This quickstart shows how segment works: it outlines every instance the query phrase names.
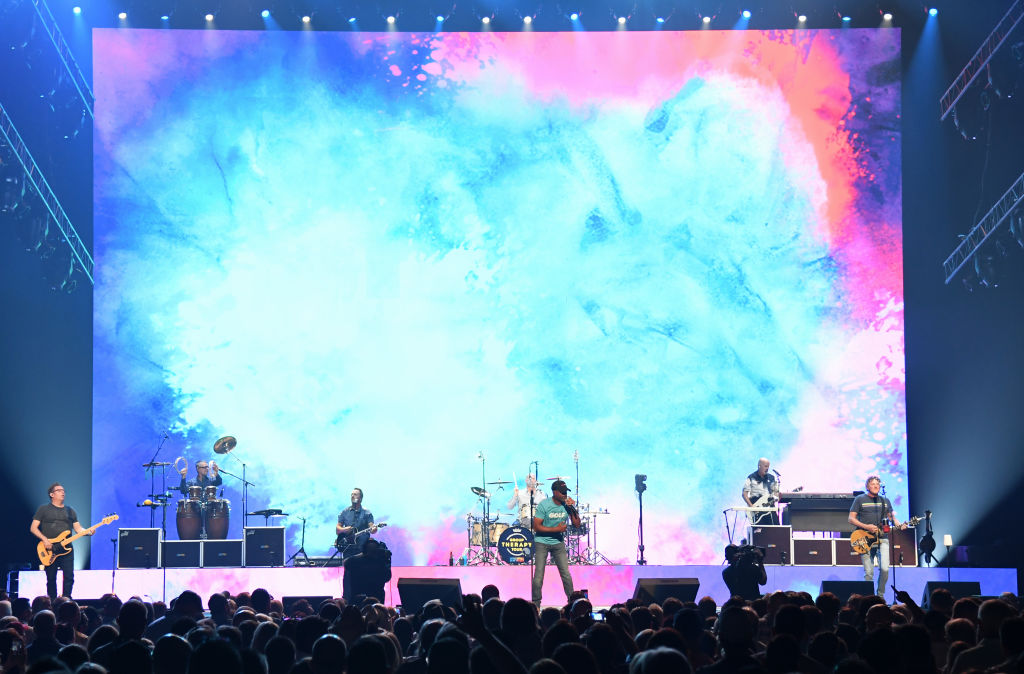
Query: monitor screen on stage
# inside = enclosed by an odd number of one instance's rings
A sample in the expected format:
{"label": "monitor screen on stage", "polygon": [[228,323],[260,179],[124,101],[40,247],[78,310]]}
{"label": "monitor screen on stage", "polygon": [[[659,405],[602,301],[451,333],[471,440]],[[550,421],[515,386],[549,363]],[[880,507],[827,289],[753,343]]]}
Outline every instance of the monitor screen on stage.
{"label": "monitor screen on stage", "polygon": [[[781,476],[782,491],[849,493],[879,474],[901,520],[908,516],[901,215],[900,32],[892,29],[549,33],[338,33],[103,29],[94,31],[94,82],[96,94],[93,513],[119,512],[124,527],[167,526],[169,540],[214,511],[218,535],[241,539],[241,525],[286,525],[288,556],[304,541],[308,555],[330,555],[339,513],[359,486],[396,564],[423,565],[481,556],[483,517],[513,525],[528,472],[537,472],[545,496],[556,477],[566,480],[588,523],[579,545],[589,559],[634,564],[639,540],[641,474],[645,559],[652,564],[719,563],[727,537],[723,511],[742,504],[740,489],[763,456]],[[155,510],[135,505],[179,486],[178,468],[213,462],[220,468],[215,507],[194,509],[177,490]]]}

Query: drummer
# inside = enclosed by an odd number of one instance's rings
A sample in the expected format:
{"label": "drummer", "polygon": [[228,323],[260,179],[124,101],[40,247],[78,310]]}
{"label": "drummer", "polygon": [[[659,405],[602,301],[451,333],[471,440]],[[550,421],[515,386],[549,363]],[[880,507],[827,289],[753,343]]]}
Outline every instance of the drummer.
{"label": "drummer", "polygon": [[181,480],[178,488],[183,494],[188,495],[189,487],[200,487],[199,491],[202,499],[206,500],[206,487],[216,487],[221,485],[223,481],[218,468],[215,462],[211,464],[205,461],[198,461],[196,465],[197,477],[192,480],[186,480],[188,470],[184,468],[180,470]]}
{"label": "drummer", "polygon": [[528,474],[526,481],[526,488],[522,493],[519,489],[518,484],[515,485],[512,497],[506,507],[510,509],[514,507],[518,514],[518,521],[523,527],[531,528],[532,520],[530,509],[531,505],[530,493],[534,494],[532,502],[534,510],[547,497],[536,479],[532,474]]}

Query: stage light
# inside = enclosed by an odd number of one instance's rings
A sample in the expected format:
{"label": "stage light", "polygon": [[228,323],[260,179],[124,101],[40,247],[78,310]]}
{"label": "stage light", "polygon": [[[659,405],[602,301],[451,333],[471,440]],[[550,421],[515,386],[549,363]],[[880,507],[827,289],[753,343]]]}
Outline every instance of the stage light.
{"label": "stage light", "polygon": [[883,14],[883,20],[887,22],[892,21],[893,17],[892,13],[887,12]]}
{"label": "stage light", "polygon": [[532,16],[526,15],[528,16],[523,17],[523,23],[528,25],[532,23]]}
{"label": "stage light", "polygon": [[711,16],[704,16],[703,18],[702,16],[702,21],[705,25],[710,24],[711,20]]}
{"label": "stage light", "polygon": [[167,14],[160,16],[162,22],[163,20],[164,22],[169,21],[169,15],[165,15]]}
{"label": "stage light", "polygon": [[845,23],[849,23],[852,19],[852,17],[848,15],[844,15],[841,20]]}
{"label": "stage light", "polygon": [[576,21],[580,18],[579,17],[578,13],[574,12],[570,15],[570,20],[572,21]]}
{"label": "stage light", "polygon": [[80,15],[82,10],[80,6],[74,6],[72,12],[76,15]]}
{"label": "stage light", "polygon": [[928,10],[928,14],[933,17],[937,16],[938,12],[937,8],[933,7]]}
{"label": "stage light", "polygon": [[802,14],[798,16],[798,22],[801,23],[806,23],[807,19],[807,16]]}
{"label": "stage light", "polygon": [[620,25],[621,25],[625,24],[627,20],[625,16],[619,16],[617,20]]}
{"label": "stage light", "polygon": [[122,11],[118,15],[118,19],[122,21],[126,20],[127,18],[127,13]]}
{"label": "stage light", "polygon": [[394,24],[396,20],[396,18],[392,15],[393,16],[388,16],[386,20],[388,24]]}
{"label": "stage light", "polygon": [[214,15],[210,13],[209,13],[205,15],[205,20],[208,22],[212,22],[214,19]]}
{"label": "stage light", "polygon": [[743,10],[742,15],[743,18],[747,19],[751,18],[751,14],[750,10]]}
{"label": "stage light", "polygon": [[261,11],[261,17],[265,19],[270,17],[270,11],[267,9],[265,9]]}
{"label": "stage light", "polygon": [[441,15],[437,15],[436,18],[436,22],[439,23],[443,23],[444,21],[444,17]]}
{"label": "stage light", "polygon": [[488,25],[490,22],[490,17],[486,17],[486,16],[481,19],[481,20],[484,25]]}
{"label": "stage light", "polygon": [[348,23],[353,24],[357,23],[356,22],[356,17],[353,16],[348,19]]}
{"label": "stage light", "polygon": [[304,15],[302,18],[302,22],[306,24],[310,23],[311,19],[312,18],[308,15]]}
{"label": "stage light", "polygon": [[662,17],[658,17],[657,16],[656,21],[659,24],[663,24],[665,21],[666,20]]}

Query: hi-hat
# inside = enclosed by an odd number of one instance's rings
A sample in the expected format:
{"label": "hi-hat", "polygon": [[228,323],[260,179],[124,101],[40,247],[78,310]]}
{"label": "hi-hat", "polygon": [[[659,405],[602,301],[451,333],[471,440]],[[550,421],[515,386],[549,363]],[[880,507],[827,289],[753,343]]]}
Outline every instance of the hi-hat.
{"label": "hi-hat", "polygon": [[475,486],[471,487],[471,491],[476,495],[482,498],[489,499],[491,495],[484,488]]}
{"label": "hi-hat", "polygon": [[513,483],[510,481],[499,480],[495,481],[489,482],[486,484],[493,485],[500,485],[509,484]]}
{"label": "hi-hat", "polygon": [[213,451],[218,454],[227,454],[235,448],[237,444],[236,438],[232,436],[224,436],[216,441],[213,448]]}
{"label": "hi-hat", "polygon": [[146,468],[170,466],[171,464],[170,462],[155,461],[142,464],[142,467]]}
{"label": "hi-hat", "polygon": [[554,476],[556,477],[550,477],[545,479],[549,481],[564,480],[562,481],[569,479],[568,477],[558,476]]}

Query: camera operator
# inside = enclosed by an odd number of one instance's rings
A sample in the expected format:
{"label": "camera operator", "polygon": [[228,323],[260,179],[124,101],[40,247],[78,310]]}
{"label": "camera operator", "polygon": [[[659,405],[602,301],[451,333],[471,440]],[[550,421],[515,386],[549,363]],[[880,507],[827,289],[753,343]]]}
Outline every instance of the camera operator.
{"label": "camera operator", "polygon": [[751,601],[761,597],[759,586],[767,583],[767,576],[763,561],[764,553],[760,548],[748,545],[744,546],[728,545],[725,549],[725,555],[728,565],[723,571],[722,576],[732,596],[738,596]]}

